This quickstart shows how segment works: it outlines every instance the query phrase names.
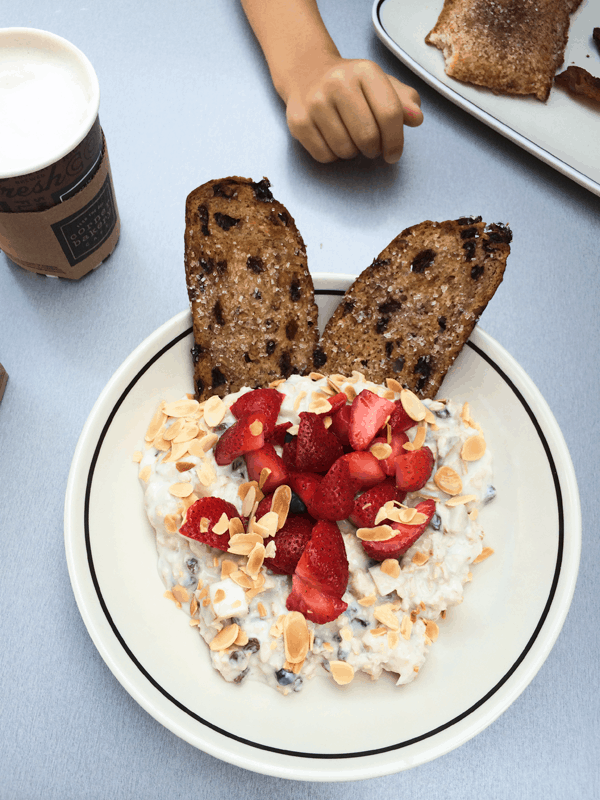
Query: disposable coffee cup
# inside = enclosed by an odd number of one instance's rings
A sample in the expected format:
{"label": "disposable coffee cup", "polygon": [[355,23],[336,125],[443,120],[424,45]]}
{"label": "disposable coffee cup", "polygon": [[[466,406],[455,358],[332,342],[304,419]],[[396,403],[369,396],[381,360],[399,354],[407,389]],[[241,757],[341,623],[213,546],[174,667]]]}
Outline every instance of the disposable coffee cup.
{"label": "disposable coffee cup", "polygon": [[15,263],[28,271],[67,278],[78,279],[101,264],[112,252],[119,238],[120,225],[105,138],[99,122],[99,83],[92,65],[81,51],[62,37],[46,31],[27,28],[0,28],[0,249]]}

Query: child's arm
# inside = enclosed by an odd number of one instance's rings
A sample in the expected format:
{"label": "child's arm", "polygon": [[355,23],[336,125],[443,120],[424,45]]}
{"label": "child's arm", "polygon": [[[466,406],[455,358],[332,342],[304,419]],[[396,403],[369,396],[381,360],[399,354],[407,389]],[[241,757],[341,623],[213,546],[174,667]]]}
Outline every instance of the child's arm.
{"label": "child's arm", "polygon": [[414,127],[420,125],[423,119],[418,92],[388,75],[372,61],[342,58],[327,31],[319,13],[316,0],[241,0],[244,10],[265,55],[275,88],[286,105],[288,126],[292,135],[320,162],[352,158],[360,152],[371,159],[381,154],[390,164],[400,159],[403,147],[403,125]]}

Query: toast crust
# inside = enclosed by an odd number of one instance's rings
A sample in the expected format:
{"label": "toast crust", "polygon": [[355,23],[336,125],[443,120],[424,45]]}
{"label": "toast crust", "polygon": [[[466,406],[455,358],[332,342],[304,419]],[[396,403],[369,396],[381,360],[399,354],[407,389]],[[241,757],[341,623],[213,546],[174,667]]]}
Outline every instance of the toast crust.
{"label": "toast crust", "polygon": [[314,364],[318,370],[349,375],[356,369],[374,383],[383,383],[386,378],[393,378],[422,398],[434,398],[446,373],[468,338],[481,314],[502,280],[512,237],[510,229],[500,224],[486,225],[480,218],[464,217],[457,220],[441,222],[426,221],[405,230],[391,242],[349,288],[324,330]]}

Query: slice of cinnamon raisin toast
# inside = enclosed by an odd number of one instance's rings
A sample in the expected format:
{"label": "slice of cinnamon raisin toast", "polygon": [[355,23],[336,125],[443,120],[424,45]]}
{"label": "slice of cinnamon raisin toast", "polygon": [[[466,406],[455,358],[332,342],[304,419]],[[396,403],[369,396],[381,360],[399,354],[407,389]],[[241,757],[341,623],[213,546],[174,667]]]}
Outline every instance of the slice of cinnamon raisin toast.
{"label": "slice of cinnamon raisin toast", "polygon": [[404,230],[352,284],[326,326],[315,354],[314,367],[322,371],[349,375],[357,369],[378,384],[391,377],[423,398],[434,398],[446,373],[468,338],[481,314],[502,280],[512,238],[511,229],[501,224],[486,225],[480,218],[464,217],[454,221],[436,222],[426,221]]}
{"label": "slice of cinnamon raisin toast", "polygon": [[246,386],[254,388],[294,373],[303,373],[312,368],[313,352],[318,341],[317,311],[312,280],[307,268],[305,245],[292,217],[283,205],[272,197],[268,178],[256,183],[240,176],[208,181],[190,193],[186,201],[185,258],[187,288],[192,310],[195,345],[192,350],[196,396],[200,401],[214,394],[222,396]]}

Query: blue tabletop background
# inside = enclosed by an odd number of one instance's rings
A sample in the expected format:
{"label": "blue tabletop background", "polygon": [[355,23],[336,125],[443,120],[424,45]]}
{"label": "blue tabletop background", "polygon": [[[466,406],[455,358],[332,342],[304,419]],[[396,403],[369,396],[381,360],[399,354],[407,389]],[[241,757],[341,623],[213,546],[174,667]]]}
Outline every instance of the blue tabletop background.
{"label": "blue tabletop background", "polygon": [[[236,0],[174,0],[166,2],[13,0],[2,7],[1,25],[43,28],[67,38],[84,51],[96,69],[101,84],[101,122],[107,138],[123,231],[116,252],[96,271],[76,282],[29,274],[0,254],[0,361],[11,376],[0,409],[1,608],[0,691],[0,797],[13,800],[101,798],[231,797],[366,798],[379,796],[420,798],[591,798],[600,796],[600,695],[597,576],[600,562],[598,491],[600,200],[445,100],[396,60],[374,35],[370,0],[320,0],[322,14],[343,56],[370,58],[420,92],[426,121],[420,129],[407,131],[405,153],[397,167],[363,159],[324,166],[314,162],[288,135],[282,103],[274,92],[259,48]],[[571,609],[554,648],[533,682],[500,718],[471,741],[439,759],[400,774],[355,783],[327,784],[291,782],[247,772],[196,750],[156,722],[122,688],[98,654],[79,615],[69,581],[63,545],[63,503],[69,468],[79,434],[97,397],[119,364],[146,336],[188,305],[183,273],[183,220],[186,194],[205,180],[234,174],[271,180],[275,196],[290,208],[306,243],[311,272],[360,273],[401,229],[425,219],[441,220],[471,214],[509,223],[515,236],[504,282],[482,317],[481,325],[515,357],[545,396],[565,436],[578,477],[583,513],[583,547],[579,577]],[[592,64],[600,75],[600,56]]]}

